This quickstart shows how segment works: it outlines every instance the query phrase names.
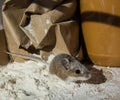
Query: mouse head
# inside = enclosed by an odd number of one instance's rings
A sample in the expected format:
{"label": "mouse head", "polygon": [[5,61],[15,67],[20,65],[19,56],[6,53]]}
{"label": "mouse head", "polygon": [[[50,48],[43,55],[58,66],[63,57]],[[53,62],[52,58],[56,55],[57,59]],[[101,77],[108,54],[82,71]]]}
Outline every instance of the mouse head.
{"label": "mouse head", "polygon": [[68,57],[63,58],[61,62],[66,70],[67,70],[69,75],[68,74],[67,80],[70,81],[79,81],[77,80],[83,81],[87,80],[91,78],[91,75],[88,69],[82,64],[74,57],[72,56]]}

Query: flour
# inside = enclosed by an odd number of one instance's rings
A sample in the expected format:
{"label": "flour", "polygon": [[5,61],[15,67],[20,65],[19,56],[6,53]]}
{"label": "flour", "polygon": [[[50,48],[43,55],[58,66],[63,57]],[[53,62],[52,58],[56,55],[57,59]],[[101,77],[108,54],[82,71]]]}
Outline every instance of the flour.
{"label": "flour", "polygon": [[50,75],[49,72],[49,67],[44,64],[40,62],[38,63],[32,61],[28,61],[24,63],[19,63],[15,62],[6,66],[1,67],[0,70],[0,100],[120,100],[120,77],[119,79],[120,73],[120,68],[116,68],[98,67],[94,66],[94,67],[102,69],[104,73],[107,78],[107,80],[105,83],[99,84],[94,84],[82,83],[78,85],[79,84],[73,83],[69,83],[65,82],[54,75]]}

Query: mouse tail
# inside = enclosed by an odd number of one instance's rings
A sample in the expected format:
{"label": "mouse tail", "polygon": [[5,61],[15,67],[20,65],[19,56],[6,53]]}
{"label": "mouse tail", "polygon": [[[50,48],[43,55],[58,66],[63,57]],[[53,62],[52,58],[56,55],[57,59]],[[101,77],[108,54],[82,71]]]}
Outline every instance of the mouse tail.
{"label": "mouse tail", "polygon": [[39,57],[32,55],[31,56],[29,55],[18,54],[16,53],[6,51],[4,52],[10,55],[20,57],[24,59],[28,59],[33,61],[40,62],[40,61],[44,63],[46,62],[44,61]]}

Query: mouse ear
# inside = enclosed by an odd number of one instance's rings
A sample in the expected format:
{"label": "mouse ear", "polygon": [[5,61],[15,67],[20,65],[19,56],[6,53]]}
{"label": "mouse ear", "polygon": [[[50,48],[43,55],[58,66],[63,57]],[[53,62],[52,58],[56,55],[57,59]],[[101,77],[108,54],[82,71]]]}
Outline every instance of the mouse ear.
{"label": "mouse ear", "polygon": [[66,58],[64,58],[64,60],[63,58],[61,62],[65,69],[68,70],[70,69],[70,63],[68,59]]}

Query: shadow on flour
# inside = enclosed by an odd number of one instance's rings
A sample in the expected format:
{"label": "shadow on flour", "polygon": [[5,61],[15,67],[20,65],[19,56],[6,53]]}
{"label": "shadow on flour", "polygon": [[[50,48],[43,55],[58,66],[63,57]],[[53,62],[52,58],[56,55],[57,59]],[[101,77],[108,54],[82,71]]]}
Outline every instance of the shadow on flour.
{"label": "shadow on flour", "polygon": [[99,70],[93,67],[93,64],[84,64],[90,71],[91,72],[91,76],[92,76],[89,80],[81,82],[82,81],[78,81],[75,83],[82,83],[95,84],[100,84],[105,83],[107,79],[103,73],[103,71],[101,70]]}

